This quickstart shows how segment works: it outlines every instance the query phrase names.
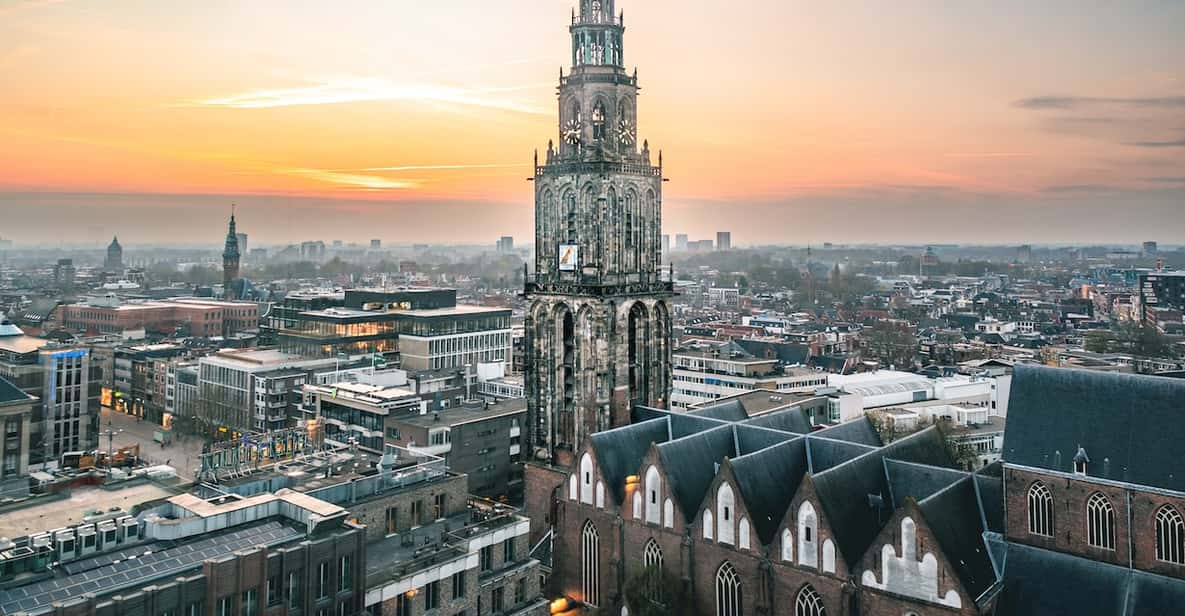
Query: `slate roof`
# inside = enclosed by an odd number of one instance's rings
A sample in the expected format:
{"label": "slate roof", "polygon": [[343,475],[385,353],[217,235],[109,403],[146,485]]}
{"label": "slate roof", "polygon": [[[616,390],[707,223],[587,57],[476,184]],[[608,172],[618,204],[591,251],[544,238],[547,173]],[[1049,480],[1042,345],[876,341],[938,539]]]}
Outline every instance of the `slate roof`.
{"label": "slate roof", "polygon": [[669,419],[661,418],[642,423],[634,424],[619,429],[594,434],[591,438],[597,459],[597,465],[615,497],[617,503],[624,503],[625,478],[636,471],[652,443],[667,442],[669,433]]}
{"label": "slate roof", "polygon": [[805,410],[800,406],[794,406],[788,409],[774,412],[749,420],[746,424],[752,426],[759,426],[799,434],[808,434],[814,429]]}
{"label": "slate roof", "polygon": [[858,562],[892,514],[870,506],[869,495],[877,495],[886,500],[890,497],[888,484],[883,468],[883,460],[887,458],[943,466],[952,465],[939,432],[933,427],[901,439],[887,446],[862,455],[854,459],[812,476],[826,519],[835,535],[837,546],[847,564]]}
{"label": "slate roof", "polygon": [[796,438],[760,451],[731,460],[734,474],[743,499],[751,516],[754,529],[763,544],[770,544],[776,536],[780,524],[807,470],[806,439]]}
{"label": "slate roof", "polygon": [[858,419],[821,430],[814,434],[834,440],[840,440],[879,448],[883,443],[871,421],[865,416]]}
{"label": "slate roof", "polygon": [[1030,616],[1036,614],[1044,616],[1164,616],[1181,613],[1185,602],[1185,581],[1019,544],[1005,544],[997,537],[992,540],[992,550],[1004,552],[1004,586],[997,601],[997,616]]}
{"label": "slate roof", "polygon": [[677,440],[658,445],[659,456],[670,481],[671,487],[687,520],[691,521],[698,512],[701,503],[718,470],[718,466],[725,457],[736,458],[734,433],[731,425],[725,425]]}
{"label": "slate roof", "polygon": [[21,389],[4,378],[0,376],[0,405],[30,401],[33,398],[27,394]]}
{"label": "slate roof", "polygon": [[985,530],[973,477],[969,475],[918,503],[926,519],[926,523],[938,541],[951,566],[967,591],[973,598],[977,598],[997,582],[997,577],[983,537]]}
{"label": "slate roof", "polygon": [[1014,372],[1010,396],[1009,423],[1003,446],[1003,458],[1008,463],[1069,473],[1074,471],[1072,460],[1081,447],[1091,460],[1086,472],[1090,476],[1185,492],[1185,470],[1181,467],[1178,451],[1185,438],[1185,380],[1157,377],[1024,365],[1018,365]]}

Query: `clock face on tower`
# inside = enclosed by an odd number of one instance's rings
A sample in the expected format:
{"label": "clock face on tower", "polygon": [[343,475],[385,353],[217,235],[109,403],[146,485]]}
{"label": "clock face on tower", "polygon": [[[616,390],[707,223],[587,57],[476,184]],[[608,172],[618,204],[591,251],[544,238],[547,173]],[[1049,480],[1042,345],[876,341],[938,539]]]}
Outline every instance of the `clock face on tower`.
{"label": "clock face on tower", "polygon": [[621,144],[631,146],[636,142],[637,135],[636,132],[636,128],[631,121],[623,117],[618,121],[618,138]]}
{"label": "clock face on tower", "polygon": [[581,142],[582,122],[578,119],[571,119],[563,125],[562,135],[565,142],[571,145],[576,145]]}

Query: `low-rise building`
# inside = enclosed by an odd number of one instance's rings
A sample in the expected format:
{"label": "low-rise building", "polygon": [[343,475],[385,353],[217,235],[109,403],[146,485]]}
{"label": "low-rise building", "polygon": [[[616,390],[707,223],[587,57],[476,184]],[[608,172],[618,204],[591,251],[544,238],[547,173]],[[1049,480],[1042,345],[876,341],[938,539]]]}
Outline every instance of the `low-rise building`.
{"label": "low-rise building", "polygon": [[259,328],[259,305],[251,302],[230,302],[193,298],[144,301],[125,301],[112,294],[104,296],[87,298],[83,303],[62,305],[57,312],[60,326],[69,331],[88,334],[125,334],[129,332],[142,331],[164,335],[182,334],[187,336],[204,337],[228,336]]}
{"label": "low-rise building", "polygon": [[828,384],[828,374],[803,367],[783,367],[777,357],[757,357],[736,342],[697,343],[684,346],[673,353],[673,366],[671,402],[674,409],[684,409],[748,391],[763,389],[788,393],[812,391]]}

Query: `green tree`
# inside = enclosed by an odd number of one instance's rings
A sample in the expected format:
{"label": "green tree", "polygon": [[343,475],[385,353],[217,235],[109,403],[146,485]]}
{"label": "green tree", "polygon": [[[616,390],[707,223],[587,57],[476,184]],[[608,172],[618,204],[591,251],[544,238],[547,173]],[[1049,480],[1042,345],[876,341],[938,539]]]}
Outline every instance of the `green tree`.
{"label": "green tree", "polygon": [[624,594],[631,616],[667,616],[673,614],[688,614],[695,613],[693,596],[678,577],[660,567],[652,566],[646,568],[625,582]]}

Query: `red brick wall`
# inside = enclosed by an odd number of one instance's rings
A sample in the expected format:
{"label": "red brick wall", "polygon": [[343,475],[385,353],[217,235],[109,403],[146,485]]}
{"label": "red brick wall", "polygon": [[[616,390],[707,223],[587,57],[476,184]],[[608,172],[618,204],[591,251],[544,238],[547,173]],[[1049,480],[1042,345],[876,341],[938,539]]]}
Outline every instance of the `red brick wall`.
{"label": "red brick wall", "polygon": [[[1129,540],[1133,566],[1139,569],[1185,579],[1185,566],[1156,561],[1156,514],[1163,505],[1171,504],[1185,516],[1185,499],[1136,489],[1131,489],[1063,476],[1008,467],[1005,472],[1006,537],[1011,541],[1073,554],[1126,567],[1129,557]],[[1109,498],[1115,511],[1115,551],[1089,546],[1086,507],[1088,499],[1098,491]],[[1028,490],[1039,479],[1049,490],[1054,502],[1054,538],[1047,538],[1030,534],[1028,526]],[[1129,497],[1132,502],[1131,510],[1132,526],[1128,529]]]}

